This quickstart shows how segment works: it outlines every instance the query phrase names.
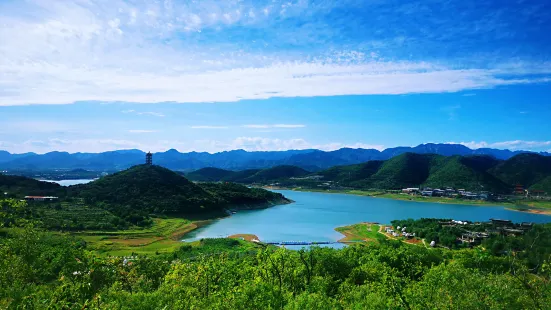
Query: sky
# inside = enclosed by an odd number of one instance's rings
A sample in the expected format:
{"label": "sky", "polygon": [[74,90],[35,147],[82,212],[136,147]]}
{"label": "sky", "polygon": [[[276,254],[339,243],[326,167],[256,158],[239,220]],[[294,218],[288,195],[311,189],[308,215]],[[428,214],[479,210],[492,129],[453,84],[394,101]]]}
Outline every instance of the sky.
{"label": "sky", "polygon": [[215,152],[237,149],[256,151],[317,148],[328,151],[344,147],[381,149],[398,146],[412,146],[424,143],[460,143],[472,148],[488,147],[517,150],[551,151],[551,39],[551,2],[544,0],[463,0],[459,1],[423,0],[255,1],[53,0],[0,0],[0,149],[14,153],[62,151],[75,152],[97,152],[122,149],[198,151]]}

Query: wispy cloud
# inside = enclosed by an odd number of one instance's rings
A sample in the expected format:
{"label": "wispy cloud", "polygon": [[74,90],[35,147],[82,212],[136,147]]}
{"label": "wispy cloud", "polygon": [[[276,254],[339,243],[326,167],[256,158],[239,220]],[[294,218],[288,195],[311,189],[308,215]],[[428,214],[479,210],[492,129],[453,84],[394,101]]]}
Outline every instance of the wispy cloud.
{"label": "wispy cloud", "polygon": [[445,112],[447,115],[449,120],[452,121],[457,120],[459,110],[461,109],[461,105],[457,104],[458,105],[447,106],[440,109]]}
{"label": "wispy cloud", "polygon": [[204,125],[200,125],[198,126],[190,126],[190,128],[195,129],[229,129],[229,127],[227,126],[218,126]]}
{"label": "wispy cloud", "polygon": [[481,141],[459,142],[447,142],[453,144],[461,144],[473,149],[484,148],[495,148],[500,149],[519,150],[542,151],[547,150],[551,145],[551,141],[533,141],[515,140],[510,141],[492,142]]}
{"label": "wispy cloud", "polygon": [[124,110],[120,112],[127,114],[144,115],[160,117],[164,117],[165,116],[163,113],[155,112],[139,112],[135,110]]}
{"label": "wispy cloud", "polygon": [[[79,101],[178,102],[226,102],[277,97],[429,93],[452,92],[491,88],[508,85],[551,82],[551,63],[533,59],[529,43],[502,46],[502,36],[507,35],[509,42],[529,36],[526,32],[542,31],[541,35],[530,33],[534,37],[542,37],[549,22],[544,10],[536,10],[531,15],[518,14],[517,4],[500,5],[497,13],[490,9],[484,14],[469,11],[461,15],[461,22],[451,15],[457,8],[453,1],[416,5],[379,2],[337,1],[197,1],[193,2],[153,1],[79,1],[51,0],[47,2],[32,1],[4,1],[0,3],[0,58],[0,70],[3,74],[0,80],[0,105],[47,104],[64,104]],[[509,29],[510,25],[529,25],[536,17],[545,24],[524,29]],[[434,15],[420,21],[411,17],[425,9],[433,11]],[[474,54],[473,48],[486,57],[465,59],[464,54]],[[160,112],[134,112],[141,115],[164,116]],[[506,59],[523,59],[522,55],[532,61],[511,61]],[[511,54],[515,50],[527,53],[523,55]],[[484,38],[484,45],[473,38]],[[495,56],[491,51],[503,51]]]}
{"label": "wispy cloud", "polygon": [[128,130],[129,133],[155,133],[159,131],[155,130],[147,130],[137,129],[135,130]]}
{"label": "wispy cloud", "polygon": [[243,125],[240,127],[247,128],[263,129],[272,128],[304,128],[307,126],[303,124],[246,124],[248,125]]}

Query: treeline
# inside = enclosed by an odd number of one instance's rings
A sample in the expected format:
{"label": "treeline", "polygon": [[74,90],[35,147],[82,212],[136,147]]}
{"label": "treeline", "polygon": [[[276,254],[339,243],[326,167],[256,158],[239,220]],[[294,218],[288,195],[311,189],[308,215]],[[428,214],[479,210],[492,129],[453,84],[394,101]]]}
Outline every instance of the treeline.
{"label": "treeline", "polygon": [[[550,227],[546,225],[536,225],[540,230],[530,239],[507,239],[503,250],[498,256],[483,248],[452,250],[427,248],[390,240],[367,246],[357,245],[338,250],[327,248],[295,251],[272,247],[261,248],[238,240],[218,239],[203,239],[198,247],[187,245],[172,253],[147,257],[105,258],[86,250],[86,243],[76,238],[40,231],[17,218],[5,221],[12,213],[4,212],[9,208],[26,208],[16,201],[3,201],[0,213],[2,219],[0,231],[0,308],[13,309],[238,309],[547,309],[551,303],[551,260],[548,243]],[[516,248],[519,241],[527,245],[524,249]]]}
{"label": "treeline", "polygon": [[452,187],[457,189],[461,188],[471,191],[487,191],[495,193],[511,193],[514,186],[521,183],[527,189],[551,193],[551,157],[547,157],[536,154],[520,154],[504,161],[488,156],[477,155],[471,156],[445,156],[433,154],[425,154],[405,153],[387,160],[373,160],[359,164],[334,167],[313,173],[309,173],[301,168],[294,166],[278,166],[270,169],[256,170],[231,171],[215,168],[204,168],[187,174],[191,179],[199,181],[230,181],[249,184],[254,183],[268,184],[276,182],[283,186],[323,187],[323,183],[332,182],[334,186],[362,189],[385,190],[397,190],[409,187],[424,187],[441,188]]}
{"label": "treeline", "polygon": [[151,225],[151,216],[212,217],[224,215],[225,208],[248,208],[289,202],[283,195],[265,190],[251,188],[236,184],[195,184],[184,177],[170,170],[157,166],[140,165],[121,172],[110,175],[90,183],[67,187],[62,187],[55,183],[43,182],[24,177],[0,175],[0,190],[7,192],[6,197],[21,198],[28,195],[49,195],[59,197],[55,202],[39,202],[31,204],[22,217],[39,220],[44,227],[57,230],[101,230],[124,229],[134,225],[142,227]]}
{"label": "treeline", "polygon": [[533,274],[522,262],[511,257],[496,257],[481,251],[466,250],[454,251],[431,249],[392,242],[369,246],[353,246],[338,250],[327,248],[315,248],[308,251],[294,251],[270,248],[250,252],[230,251],[225,254],[224,242],[215,242],[211,255],[208,248],[199,253],[186,246],[173,254],[148,257],[116,258],[100,258],[85,250],[85,244],[75,239],[27,229],[0,238],[0,308],[67,309],[330,309],[546,309],[551,301],[549,260],[545,261],[541,273]]}

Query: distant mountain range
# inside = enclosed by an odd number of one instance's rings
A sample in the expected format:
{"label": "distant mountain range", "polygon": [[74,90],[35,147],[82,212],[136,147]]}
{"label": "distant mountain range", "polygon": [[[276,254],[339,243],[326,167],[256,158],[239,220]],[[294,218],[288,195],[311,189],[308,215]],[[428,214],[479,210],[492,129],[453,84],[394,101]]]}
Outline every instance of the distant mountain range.
{"label": "distant mountain range", "polygon": [[[522,153],[535,153],[527,151],[515,151],[484,148],[474,150],[459,144],[434,144],[430,143],[412,147],[402,147],[390,148],[383,151],[372,149],[359,149],[343,148],[335,151],[307,150],[274,151],[258,152],[249,152],[242,150],[227,151],[212,154],[205,152],[197,152],[181,153],[173,149],[163,152],[155,153],[153,159],[155,164],[174,170],[185,171],[191,171],[207,167],[212,167],[230,170],[263,169],[281,165],[289,165],[296,166],[309,171],[318,171],[335,166],[357,164],[374,160],[386,160],[405,153],[430,154],[449,156],[487,155],[501,160],[505,160]],[[144,162],[145,152],[138,150],[120,150],[100,153],[82,153],[52,152],[44,154],[27,153],[23,154],[14,154],[4,151],[0,151],[0,170],[40,170],[63,169],[83,169],[95,171],[116,171],[125,169]],[[545,156],[551,156],[548,152],[536,153]]]}
{"label": "distant mountain range", "polygon": [[474,191],[489,191],[495,193],[511,193],[514,186],[519,183],[528,189],[551,193],[551,158],[537,154],[519,154],[506,160],[500,160],[487,155],[449,156],[430,154],[405,153],[386,160],[374,160],[359,164],[341,166],[337,166],[321,171],[310,173],[296,166],[278,166],[261,170],[257,169],[238,171],[230,171],[217,168],[204,168],[185,174],[189,179],[202,182],[211,182],[220,181],[250,184],[254,183],[263,184],[277,183],[282,186],[296,186],[315,187],[329,181],[340,186],[361,189],[400,189],[409,187],[458,188]]}

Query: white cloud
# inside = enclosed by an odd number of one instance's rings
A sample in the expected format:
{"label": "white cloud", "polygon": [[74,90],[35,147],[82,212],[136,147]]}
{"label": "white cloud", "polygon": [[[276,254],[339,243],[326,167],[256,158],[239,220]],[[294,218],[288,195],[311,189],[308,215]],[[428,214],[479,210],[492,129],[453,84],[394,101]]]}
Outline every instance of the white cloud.
{"label": "white cloud", "polygon": [[306,126],[307,125],[299,124],[253,124],[249,124],[247,125],[243,125],[240,127],[247,128],[263,129],[272,128],[305,128]]}
{"label": "white cloud", "polygon": [[338,142],[322,144],[311,143],[306,140],[301,138],[289,139],[266,138],[260,137],[240,137],[235,139],[226,145],[223,144],[219,145],[228,149],[243,149],[249,151],[278,151],[294,149],[298,150],[303,149],[318,149],[326,151],[331,151],[346,147],[351,148],[359,148],[383,150],[385,146],[379,145],[372,145],[360,143],[347,144]]}
{"label": "white cloud", "polygon": [[226,126],[218,126],[204,125],[200,125],[198,126],[190,126],[190,128],[195,129],[227,129],[230,127]]}
{"label": "white cloud", "polygon": [[[286,50],[277,53],[257,52],[253,53],[227,43],[199,43],[193,34],[206,30],[218,30],[233,24],[263,26],[267,20],[298,16],[311,9],[308,2],[285,5],[279,16],[273,16],[277,7],[255,8],[265,13],[251,15],[245,4],[208,1],[186,4],[168,2],[164,5],[151,1],[137,1],[133,3],[117,0],[103,2],[51,0],[47,1],[9,2],[0,4],[0,60],[0,106],[32,104],[64,104],[79,101],[173,102],[229,102],[247,99],[263,99],[273,97],[297,97],[351,95],[427,93],[453,92],[507,85],[550,82],[551,64],[545,63],[535,65],[501,64],[493,68],[462,67],[455,64],[449,66],[421,61],[391,61],[381,57],[365,57],[364,53],[353,50],[338,51],[331,55],[296,55]],[[159,112],[133,112],[141,115],[164,116]],[[304,33],[301,37],[307,38],[313,33]]]}
{"label": "white cloud", "polygon": [[465,142],[447,142],[450,144],[461,144],[466,146],[472,149],[487,148],[505,149],[514,150],[542,151],[546,149],[551,145],[551,141],[530,141],[518,140],[509,141],[495,142],[490,143],[483,141],[475,142],[477,141]]}
{"label": "white cloud", "polygon": [[140,112],[133,110],[124,110],[120,112],[127,114],[144,115],[160,117],[164,117],[165,116],[163,113],[155,112]]}
{"label": "white cloud", "polygon": [[138,129],[136,130],[128,130],[129,133],[155,133],[159,131],[155,130],[144,130]]}

